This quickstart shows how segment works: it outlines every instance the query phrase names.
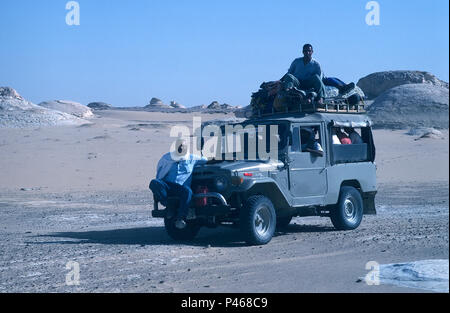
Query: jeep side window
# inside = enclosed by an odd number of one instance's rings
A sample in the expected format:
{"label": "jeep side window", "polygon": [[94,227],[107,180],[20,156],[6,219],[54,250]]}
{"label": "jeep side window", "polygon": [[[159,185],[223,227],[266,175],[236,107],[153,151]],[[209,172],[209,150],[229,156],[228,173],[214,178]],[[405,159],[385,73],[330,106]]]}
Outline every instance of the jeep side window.
{"label": "jeep side window", "polygon": [[323,156],[323,151],[320,134],[320,126],[306,126],[304,127],[300,127],[300,136],[301,152],[307,152],[312,153],[318,156]]}
{"label": "jeep side window", "polygon": [[344,128],[344,130],[348,135],[353,145],[354,144],[363,144],[364,142],[360,134],[357,129],[350,127],[346,128]]}
{"label": "jeep side window", "polygon": [[332,143],[335,144],[363,144],[364,142],[358,130],[354,128],[350,127],[341,128],[339,127],[332,127],[331,129],[332,139]]}
{"label": "jeep side window", "polygon": [[332,144],[332,164],[347,163],[374,161],[373,141],[371,139],[371,131],[370,127],[357,128],[347,127],[331,127]]}

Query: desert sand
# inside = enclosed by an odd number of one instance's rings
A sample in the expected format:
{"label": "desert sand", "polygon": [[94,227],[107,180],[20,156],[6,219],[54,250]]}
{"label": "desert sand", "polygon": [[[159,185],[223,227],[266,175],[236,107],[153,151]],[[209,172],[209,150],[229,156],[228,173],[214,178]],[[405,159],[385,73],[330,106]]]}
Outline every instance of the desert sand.
{"label": "desert sand", "polygon": [[[171,114],[158,112],[106,110],[96,112],[96,117],[79,126],[34,128],[30,129],[1,129],[0,148],[0,170],[3,175],[0,184],[2,190],[38,189],[51,192],[110,190],[140,190],[148,185],[149,179],[155,176],[156,165],[160,157],[167,152],[174,139],[169,137],[170,128],[175,125],[183,125],[192,128],[192,118],[199,115],[203,121],[233,119],[233,114],[191,114],[175,113]],[[373,131],[377,150],[378,182],[382,184],[389,183],[399,184],[441,182],[448,181],[448,130],[443,131],[443,139],[424,138],[416,141],[418,136],[408,136],[406,130],[377,130]]]}
{"label": "desert sand", "polygon": [[[442,130],[443,138],[423,138],[407,135],[407,130],[374,130],[377,153],[377,174],[379,190],[376,200],[378,215],[365,217],[360,227],[352,232],[335,231],[328,217],[294,218],[286,232],[278,233],[267,246],[248,247],[240,240],[238,230],[223,228],[201,230],[199,236],[191,243],[176,243],[165,232],[162,220],[151,218],[152,196],[147,184],[155,175],[157,161],[168,150],[173,138],[168,137],[172,125],[192,126],[192,118],[199,113],[166,113],[118,110],[95,111],[95,116],[83,125],[17,129],[7,128],[0,129],[0,265],[0,292],[407,292],[424,291],[388,285],[370,286],[360,280],[369,272],[365,268],[366,262],[373,261],[383,264],[433,259],[448,259],[448,204],[449,130]],[[66,263],[74,260],[80,264],[80,285],[66,285]],[[234,118],[233,114],[201,114],[202,120]]]}

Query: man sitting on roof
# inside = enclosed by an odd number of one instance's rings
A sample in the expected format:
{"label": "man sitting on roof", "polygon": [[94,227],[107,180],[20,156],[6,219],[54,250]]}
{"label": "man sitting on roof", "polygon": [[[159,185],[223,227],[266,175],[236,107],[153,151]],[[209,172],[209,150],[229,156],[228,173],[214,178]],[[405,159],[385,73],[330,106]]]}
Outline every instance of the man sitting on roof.
{"label": "man sitting on roof", "polygon": [[320,64],[312,58],[313,48],[311,44],[305,44],[303,47],[303,57],[298,58],[293,61],[289,69],[287,74],[293,75],[299,82],[300,86],[300,89],[305,90],[313,89],[317,94],[317,101],[319,104],[323,104],[323,100],[325,96],[325,86],[322,80],[323,79],[323,75]]}
{"label": "man sitting on roof", "polygon": [[[313,89],[318,95],[318,102],[320,104],[325,96],[325,85],[334,87],[338,89],[340,94],[345,94],[354,88],[356,84],[352,83],[346,84],[340,79],[333,77],[325,77],[320,65],[316,60],[312,58],[313,48],[311,44],[305,44],[303,47],[303,53],[304,57],[295,59],[292,63],[287,74],[293,75],[298,81],[299,86],[294,86],[303,90]],[[284,76],[281,80],[285,81],[288,77]]]}

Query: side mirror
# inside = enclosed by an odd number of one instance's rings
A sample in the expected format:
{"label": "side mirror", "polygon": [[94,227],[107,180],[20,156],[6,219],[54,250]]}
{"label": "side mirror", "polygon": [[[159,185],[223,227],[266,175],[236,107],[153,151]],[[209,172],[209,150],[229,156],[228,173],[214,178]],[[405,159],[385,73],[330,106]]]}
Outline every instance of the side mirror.
{"label": "side mirror", "polygon": [[291,163],[292,163],[292,159],[289,157],[289,153],[287,152],[285,153],[284,154],[284,158],[283,162],[284,164],[283,168],[288,168]]}

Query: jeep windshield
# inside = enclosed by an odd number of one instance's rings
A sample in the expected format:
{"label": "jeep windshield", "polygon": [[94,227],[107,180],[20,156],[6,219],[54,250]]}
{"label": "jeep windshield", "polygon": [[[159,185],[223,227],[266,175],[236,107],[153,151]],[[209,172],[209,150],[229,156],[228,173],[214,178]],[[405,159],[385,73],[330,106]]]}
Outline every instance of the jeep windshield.
{"label": "jeep windshield", "polygon": [[[279,159],[285,150],[288,143],[289,133],[288,123],[261,123],[255,124],[247,123],[224,125],[220,127],[221,133],[220,138],[216,139],[218,143],[218,148],[216,152],[212,157],[212,162],[243,160],[250,161],[266,161],[270,159]],[[212,146],[209,144],[206,151]]]}

